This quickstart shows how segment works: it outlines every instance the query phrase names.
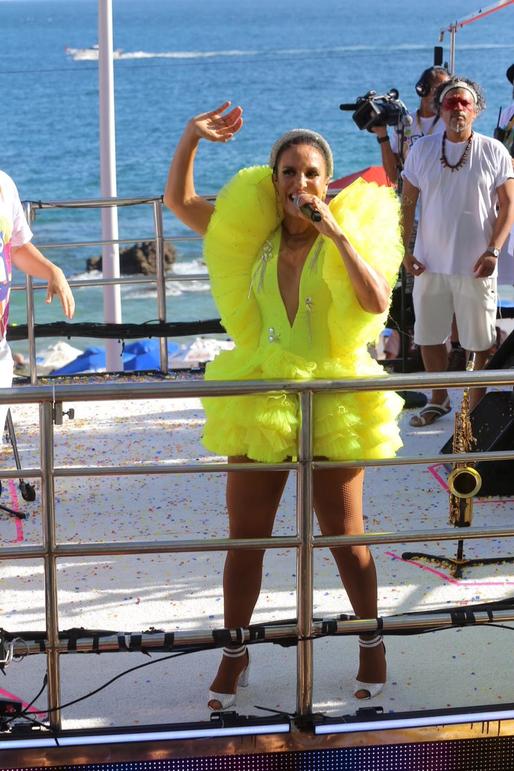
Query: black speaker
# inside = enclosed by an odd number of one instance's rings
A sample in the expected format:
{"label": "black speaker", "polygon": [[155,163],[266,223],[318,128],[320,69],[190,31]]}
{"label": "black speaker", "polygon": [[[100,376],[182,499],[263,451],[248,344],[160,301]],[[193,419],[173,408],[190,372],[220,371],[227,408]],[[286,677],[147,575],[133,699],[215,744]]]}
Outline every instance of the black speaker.
{"label": "black speaker", "polygon": [[[493,391],[487,394],[471,412],[470,417],[473,435],[477,441],[473,451],[497,451],[514,449],[514,395],[512,391]],[[476,467],[482,478],[482,485],[477,497],[498,496],[511,496],[514,492],[514,461],[501,461],[477,462]],[[453,434],[441,449],[441,453],[451,453],[453,449]]]}
{"label": "black speaker", "polygon": [[514,330],[508,336],[494,354],[488,362],[485,369],[510,369],[514,368]]}

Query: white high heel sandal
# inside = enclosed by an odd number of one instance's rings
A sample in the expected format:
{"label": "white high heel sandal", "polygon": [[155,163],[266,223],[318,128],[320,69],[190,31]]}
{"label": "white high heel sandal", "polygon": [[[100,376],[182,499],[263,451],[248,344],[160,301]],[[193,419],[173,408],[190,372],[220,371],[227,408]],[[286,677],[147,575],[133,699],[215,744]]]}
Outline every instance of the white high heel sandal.
{"label": "white high heel sandal", "polygon": [[[368,683],[360,681],[356,678],[354,685],[353,695],[360,700],[367,700],[378,696],[383,690],[385,683]],[[374,648],[383,645],[383,638],[381,634],[378,634],[370,639],[364,639],[359,637],[359,646],[362,648]],[[357,694],[362,691],[368,692],[368,696],[357,696]],[[385,651],[385,644],[384,646],[384,653]]]}
{"label": "white high heel sandal", "polygon": [[[208,695],[209,697],[208,706],[211,711],[219,712],[228,710],[236,704],[237,690],[240,687],[247,687],[249,682],[249,677],[250,657],[245,644],[237,648],[223,648],[223,655],[229,658],[240,658],[248,653],[248,659],[246,667],[242,670],[236,682],[236,689],[235,693],[221,693],[209,690]],[[218,702],[221,707],[212,707],[210,702]]]}

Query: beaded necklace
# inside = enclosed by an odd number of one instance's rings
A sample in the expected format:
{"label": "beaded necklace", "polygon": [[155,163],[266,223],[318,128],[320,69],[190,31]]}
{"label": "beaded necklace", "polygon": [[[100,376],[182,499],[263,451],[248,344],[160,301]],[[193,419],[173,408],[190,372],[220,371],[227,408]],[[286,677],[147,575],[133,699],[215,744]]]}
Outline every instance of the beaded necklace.
{"label": "beaded necklace", "polygon": [[470,153],[472,139],[473,137],[473,132],[471,132],[470,136],[467,141],[466,146],[459,160],[456,164],[450,164],[446,157],[445,150],[446,136],[446,132],[444,132],[442,138],[442,147],[441,152],[440,161],[443,167],[450,169],[452,173],[461,169],[465,164],[467,160]]}

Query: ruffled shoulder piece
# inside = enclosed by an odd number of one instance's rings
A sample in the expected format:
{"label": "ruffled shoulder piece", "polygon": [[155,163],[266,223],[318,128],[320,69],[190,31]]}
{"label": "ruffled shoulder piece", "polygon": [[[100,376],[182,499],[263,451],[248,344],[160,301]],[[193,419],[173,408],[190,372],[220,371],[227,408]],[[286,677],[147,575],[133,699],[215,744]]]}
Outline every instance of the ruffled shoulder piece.
{"label": "ruffled shoulder piece", "polygon": [[253,347],[257,345],[260,333],[260,313],[253,294],[250,290],[253,268],[263,244],[272,231],[278,227],[280,221],[272,178],[272,171],[267,165],[243,169],[235,175],[220,192],[204,240],[204,255],[209,270],[212,293],[220,314],[223,325],[236,344]]}
{"label": "ruffled shoulder piece", "polygon": [[[404,253],[400,225],[400,203],[393,189],[358,179],[342,191],[332,200],[330,207],[337,221],[354,248],[363,259],[385,276],[391,287],[395,284]],[[329,310],[329,324],[336,357],[339,342],[345,348],[349,339],[355,341],[357,345],[375,341],[384,325],[388,314],[370,314],[362,309],[353,291],[340,254],[333,242],[327,239],[323,273],[332,295],[333,302]]]}

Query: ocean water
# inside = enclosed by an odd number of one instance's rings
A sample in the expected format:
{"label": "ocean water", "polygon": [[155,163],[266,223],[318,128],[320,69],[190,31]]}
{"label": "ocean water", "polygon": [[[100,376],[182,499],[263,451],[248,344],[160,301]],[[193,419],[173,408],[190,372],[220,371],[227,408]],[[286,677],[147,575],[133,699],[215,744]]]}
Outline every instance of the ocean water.
{"label": "ocean water", "polygon": [[[357,129],[349,114],[338,107],[373,89],[382,94],[393,86],[412,110],[419,102],[413,87],[422,69],[431,65],[440,30],[480,7],[471,0],[392,1],[367,0],[357,3],[346,0],[130,0],[113,0],[114,46],[120,51],[115,62],[117,169],[119,196],[156,196],[162,193],[172,152],[187,118],[230,99],[244,107],[245,126],[234,141],[226,145],[202,144],[197,163],[197,186],[202,193],[213,193],[242,166],[265,163],[273,140],[290,127],[305,126],[322,131],[334,148],[336,178],[379,161],[379,147],[372,136]],[[2,125],[0,151],[0,166],[14,177],[23,200],[63,200],[99,196],[98,67],[86,50],[97,42],[97,0],[0,0]],[[514,10],[511,6],[457,32],[456,71],[477,80],[484,87],[488,108],[476,123],[478,131],[492,134],[500,106],[510,102],[510,88],[504,73],[513,60],[512,37]],[[39,213],[34,224],[35,243],[93,240],[100,237],[100,215],[94,212],[60,210]],[[169,320],[194,320],[217,317],[206,282],[168,284],[167,311]],[[142,321],[156,318],[155,291],[150,287],[123,289],[123,320]],[[120,238],[140,240],[153,234],[151,209],[120,210]],[[72,247],[60,250],[46,250],[46,254],[61,265],[69,277],[84,277],[86,259],[100,250]],[[76,320],[102,321],[102,290],[78,289]],[[196,241],[179,241],[177,272],[201,270],[201,244]],[[23,296],[14,292],[10,320],[20,323],[25,320]],[[58,310],[45,306],[38,292],[37,321],[57,320]],[[166,212],[165,227],[168,236],[188,236],[187,230]],[[445,60],[449,58],[449,34],[444,40]]]}

